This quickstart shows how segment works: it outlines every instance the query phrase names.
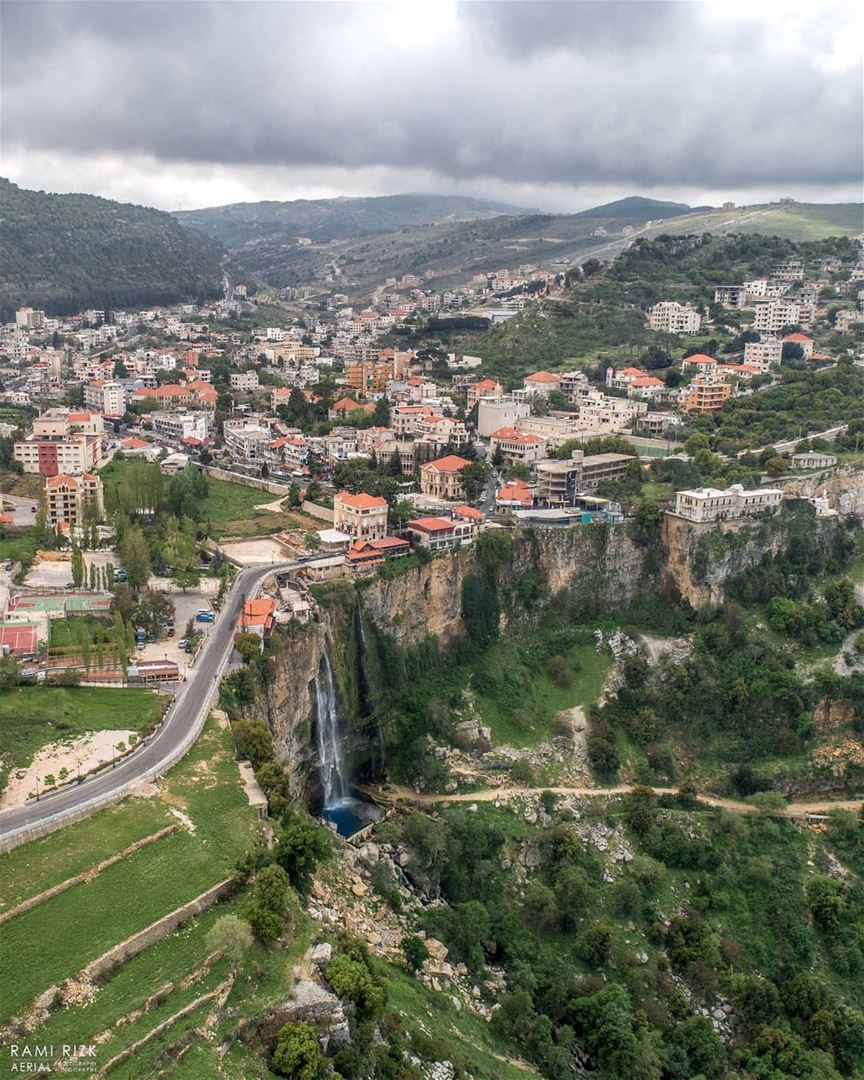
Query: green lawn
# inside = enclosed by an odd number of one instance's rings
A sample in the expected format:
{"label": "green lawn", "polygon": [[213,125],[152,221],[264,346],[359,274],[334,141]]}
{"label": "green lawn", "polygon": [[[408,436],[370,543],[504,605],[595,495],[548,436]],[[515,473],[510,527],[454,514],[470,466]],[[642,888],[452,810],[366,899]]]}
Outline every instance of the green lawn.
{"label": "green lawn", "polygon": [[28,531],[14,536],[10,536],[0,539],[0,561],[10,560],[27,564],[31,561],[37,548],[33,531]]}
{"label": "green lawn", "polygon": [[36,752],[48,744],[70,739],[92,731],[129,729],[139,732],[148,731],[161,717],[160,698],[152,691],[85,687],[24,686],[0,691],[0,780],[4,784],[10,770],[29,764]]}
{"label": "green lawn", "polygon": [[[211,720],[195,747],[171,773],[160,794],[151,801],[157,813],[137,799],[95,816],[88,823],[96,843],[79,861],[91,866],[103,858],[106,845],[103,820],[113,832],[118,816],[126,823],[150,817],[138,835],[147,835],[166,821],[166,803],[181,809],[194,823],[195,833],[183,828],[105,870],[102,874],[14,918],[3,927],[5,955],[17,957],[15,965],[5,965],[0,975],[0,996],[4,1017],[16,1015],[45,988],[70,976],[111,947],[228,876],[238,859],[253,843],[260,827],[240,783],[229,732]],[[7,878],[7,861],[13,870],[24,861],[26,848],[0,857],[0,877]],[[54,882],[69,877],[69,860],[60,860]],[[41,887],[51,884],[42,871],[36,872]],[[114,850],[121,850],[129,841],[119,837]],[[68,844],[73,832],[56,834]],[[77,1038],[73,1025],[69,1027],[70,1042]]]}

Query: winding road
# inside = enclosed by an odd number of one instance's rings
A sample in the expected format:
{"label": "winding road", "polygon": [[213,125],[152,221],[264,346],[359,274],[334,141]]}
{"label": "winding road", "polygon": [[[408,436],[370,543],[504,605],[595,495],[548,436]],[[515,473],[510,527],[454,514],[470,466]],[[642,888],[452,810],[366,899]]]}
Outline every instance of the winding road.
{"label": "winding road", "polygon": [[160,776],[187,752],[199,735],[218,688],[220,678],[232,652],[234,627],[244,602],[255,594],[263,579],[277,572],[299,568],[303,561],[294,561],[253,567],[239,571],[186,682],[182,684],[160,727],[134,752],[115,767],[106,769],[78,784],[66,786],[53,793],[0,813],[0,852],[9,850],[22,843],[86,816],[121,799],[140,783]]}

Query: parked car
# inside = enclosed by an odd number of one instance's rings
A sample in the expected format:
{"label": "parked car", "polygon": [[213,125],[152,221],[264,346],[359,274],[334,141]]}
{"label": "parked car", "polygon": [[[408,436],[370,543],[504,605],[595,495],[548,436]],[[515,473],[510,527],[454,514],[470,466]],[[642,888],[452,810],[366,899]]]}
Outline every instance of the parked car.
{"label": "parked car", "polygon": [[214,622],[214,614],[210,611],[199,611],[196,615],[196,622],[203,623],[210,623]]}
{"label": "parked car", "polygon": [[188,644],[188,639],[184,637],[179,640],[178,645],[181,649],[185,649]]}
{"label": "parked car", "polygon": [[170,638],[174,636],[175,630],[173,626],[169,626],[166,630],[166,636]]}

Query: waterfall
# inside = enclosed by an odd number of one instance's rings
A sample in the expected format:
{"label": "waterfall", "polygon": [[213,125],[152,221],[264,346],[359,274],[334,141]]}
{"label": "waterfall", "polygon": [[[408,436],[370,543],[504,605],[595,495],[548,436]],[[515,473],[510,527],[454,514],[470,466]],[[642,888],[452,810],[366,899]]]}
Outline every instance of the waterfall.
{"label": "waterfall", "polygon": [[340,804],[349,792],[345,764],[342,753],[342,738],[337,697],[327,645],[325,640],[321,663],[315,677],[315,685],[317,705],[317,741],[320,764],[320,773],[325,809],[332,808]]}

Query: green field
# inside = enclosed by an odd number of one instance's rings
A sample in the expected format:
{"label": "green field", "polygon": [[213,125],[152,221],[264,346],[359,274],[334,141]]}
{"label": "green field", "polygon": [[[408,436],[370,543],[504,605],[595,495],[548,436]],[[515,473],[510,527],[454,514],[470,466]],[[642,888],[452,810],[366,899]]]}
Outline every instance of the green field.
{"label": "green field", "polygon": [[0,539],[0,561],[11,560],[15,562],[29,563],[35,553],[36,545],[31,531]]}
{"label": "green field", "polygon": [[38,750],[51,743],[72,739],[87,732],[120,729],[145,732],[158,722],[161,715],[160,698],[152,691],[90,687],[62,687],[22,686],[0,692],[0,753],[2,757],[0,779],[4,784],[10,770],[28,765]]}
{"label": "green field", "polygon": [[647,230],[647,235],[693,233],[710,231],[773,235],[796,241],[820,240],[831,236],[859,234],[864,228],[864,216],[861,203],[839,203],[835,204],[761,205],[729,210],[717,210],[709,213],[688,215],[662,223]]}
{"label": "green field", "polygon": [[[0,998],[5,1018],[19,1013],[40,991],[70,976],[111,947],[224,879],[258,834],[259,825],[241,787],[229,732],[211,720],[192,752],[171,773],[152,800],[133,799],[31,845],[0,856],[0,874],[5,882],[21,874],[24,880],[7,889],[7,900],[41,891],[173,821],[168,806],[179,808],[192,822],[194,831],[184,827],[105,870],[102,874],[14,918],[3,927],[4,951],[17,959],[15,966],[6,964],[0,974]],[[65,1041],[79,1040],[73,1012],[55,1018],[65,1029]],[[56,861],[46,862],[53,853],[59,856]]]}

